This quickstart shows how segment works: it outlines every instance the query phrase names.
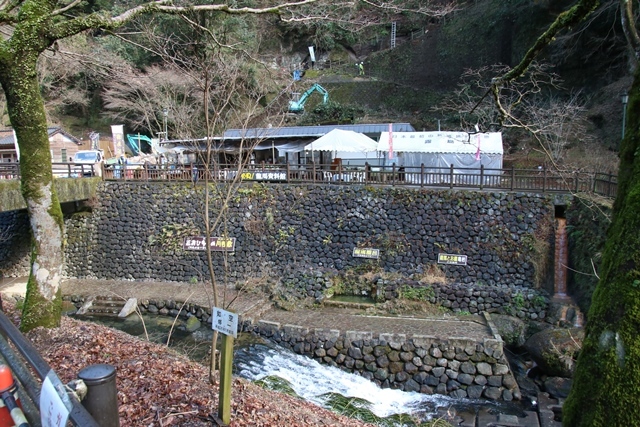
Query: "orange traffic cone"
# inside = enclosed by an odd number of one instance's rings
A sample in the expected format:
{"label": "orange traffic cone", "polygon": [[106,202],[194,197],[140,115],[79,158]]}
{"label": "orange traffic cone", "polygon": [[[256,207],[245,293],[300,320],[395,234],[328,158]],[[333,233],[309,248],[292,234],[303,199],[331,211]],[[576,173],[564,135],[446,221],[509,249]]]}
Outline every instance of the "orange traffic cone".
{"label": "orange traffic cone", "polygon": [[0,364],[0,427],[11,427],[15,426],[20,427],[28,427],[29,425],[25,417],[21,407],[17,392],[18,388],[10,370],[6,365]]}

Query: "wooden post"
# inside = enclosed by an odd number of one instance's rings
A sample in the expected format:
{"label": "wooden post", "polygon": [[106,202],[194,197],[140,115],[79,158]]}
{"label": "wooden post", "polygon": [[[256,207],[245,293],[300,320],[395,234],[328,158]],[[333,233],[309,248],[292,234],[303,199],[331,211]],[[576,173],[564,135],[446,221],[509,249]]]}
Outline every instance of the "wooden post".
{"label": "wooden post", "polygon": [[219,399],[219,407],[218,416],[224,425],[229,425],[231,416],[230,409],[232,374],[233,346],[234,340],[233,336],[222,334],[222,344],[220,368]]}
{"label": "wooden post", "polygon": [[515,190],[514,189],[515,183],[515,169],[513,165],[512,164],[511,173],[511,191]]}
{"label": "wooden post", "polygon": [[450,181],[450,189],[452,189],[454,185],[454,166],[452,163],[450,166],[450,171],[449,175]]}

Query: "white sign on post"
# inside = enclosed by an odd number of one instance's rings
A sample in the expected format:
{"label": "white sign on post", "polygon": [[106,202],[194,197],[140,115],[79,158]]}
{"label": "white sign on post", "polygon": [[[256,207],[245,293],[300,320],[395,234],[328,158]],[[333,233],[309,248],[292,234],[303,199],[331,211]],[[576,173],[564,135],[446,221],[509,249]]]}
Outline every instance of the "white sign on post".
{"label": "white sign on post", "polygon": [[216,330],[226,335],[230,335],[237,339],[238,315],[234,313],[227,311],[217,307],[213,307],[212,330]]}

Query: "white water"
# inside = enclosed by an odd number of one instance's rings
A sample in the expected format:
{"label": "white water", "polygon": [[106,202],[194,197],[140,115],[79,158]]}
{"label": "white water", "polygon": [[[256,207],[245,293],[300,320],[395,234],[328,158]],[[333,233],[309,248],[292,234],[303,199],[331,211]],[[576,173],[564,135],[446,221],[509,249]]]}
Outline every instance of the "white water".
{"label": "white water", "polygon": [[235,353],[236,374],[253,381],[269,376],[277,376],[289,382],[296,393],[301,397],[320,406],[325,406],[321,395],[331,392],[340,394],[346,397],[355,397],[364,399],[371,403],[371,412],[380,417],[386,417],[394,414],[407,413],[418,415],[422,418],[427,419],[434,415],[437,408],[448,408],[454,405],[472,405],[472,400],[454,399],[440,395],[428,395],[412,392],[380,388],[374,383],[358,375],[347,373],[337,368],[321,364],[311,359],[280,348],[269,348],[258,344]]}

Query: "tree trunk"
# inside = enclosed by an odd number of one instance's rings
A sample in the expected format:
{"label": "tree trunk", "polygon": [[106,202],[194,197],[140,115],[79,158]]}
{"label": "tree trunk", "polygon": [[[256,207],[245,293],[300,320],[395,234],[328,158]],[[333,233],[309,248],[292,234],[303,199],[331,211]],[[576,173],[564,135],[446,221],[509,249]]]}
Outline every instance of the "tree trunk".
{"label": "tree trunk", "polygon": [[599,282],[593,295],[586,328],[586,335],[576,368],[572,389],[563,409],[563,425],[568,426],[640,426],[640,312],[640,71],[636,70],[629,98],[626,132],[621,147],[618,180],[618,192],[612,214],[612,222],[608,231],[605,249],[603,255]]}
{"label": "tree trunk", "polygon": [[0,79],[6,96],[10,120],[15,131],[20,151],[21,191],[28,207],[32,237],[31,269],[22,317],[21,330],[27,331],[39,326],[50,327],[59,326],[61,313],[61,297],[60,284],[63,262],[63,216],[53,184],[50,147],[48,137],[46,116],[36,76],[36,61],[24,57],[4,66],[0,73]]}

